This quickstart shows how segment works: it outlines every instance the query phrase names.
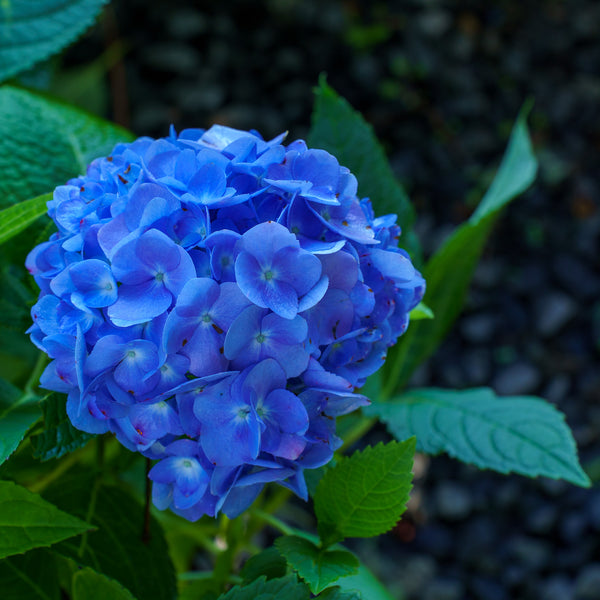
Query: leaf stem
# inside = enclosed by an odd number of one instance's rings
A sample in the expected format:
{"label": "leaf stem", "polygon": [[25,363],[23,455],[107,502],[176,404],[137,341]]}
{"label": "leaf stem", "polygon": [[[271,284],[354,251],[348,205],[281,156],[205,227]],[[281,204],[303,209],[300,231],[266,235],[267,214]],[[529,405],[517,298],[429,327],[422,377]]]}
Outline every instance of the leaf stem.
{"label": "leaf stem", "polygon": [[24,391],[24,397],[31,396],[36,396],[34,389],[38,387],[40,377],[45,369],[47,362],[47,355],[40,351],[37,360],[30,376],[25,386]]}
{"label": "leaf stem", "polygon": [[39,479],[30,485],[27,486],[29,490],[35,493],[39,493],[48,487],[52,483],[77,463],[80,457],[78,453],[71,453],[59,461],[55,469],[43,477]]}
{"label": "leaf stem", "polygon": [[285,535],[291,535],[295,533],[295,530],[279,519],[272,514],[256,508],[257,509],[251,509],[251,514],[256,517],[267,523]]}
{"label": "leaf stem", "polygon": [[341,452],[345,450],[355,442],[364,436],[376,423],[378,419],[366,417],[362,419],[343,436],[343,443],[339,450]]}

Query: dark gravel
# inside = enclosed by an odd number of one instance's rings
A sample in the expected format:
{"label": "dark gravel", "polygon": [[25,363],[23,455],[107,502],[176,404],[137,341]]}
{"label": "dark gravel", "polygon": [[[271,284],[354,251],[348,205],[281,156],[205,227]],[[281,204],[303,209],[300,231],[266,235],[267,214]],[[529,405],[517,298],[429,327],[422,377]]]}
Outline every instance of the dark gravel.
{"label": "dark gravel", "polygon": [[[291,139],[307,134],[314,86],[320,72],[328,73],[328,81],[372,122],[419,213],[418,228],[427,252],[433,251],[453,227],[467,217],[493,175],[514,118],[527,97],[536,99],[530,122],[542,169],[536,186],[507,210],[478,268],[462,319],[434,358],[414,376],[414,384],[459,387],[490,385],[500,394],[541,394],[563,410],[579,444],[582,462],[600,476],[600,198],[600,5],[592,0],[496,2],[397,1],[231,0],[227,3],[125,0],[115,3],[103,28],[95,29],[67,55],[72,63],[85,60],[117,33],[125,43],[126,80],[112,70],[116,116],[138,134],[163,136],[170,126],[208,126],[214,122],[259,130],[267,137],[289,129]],[[548,480],[532,480],[480,471],[437,456],[419,479],[408,514],[391,534],[359,544],[356,549],[397,595],[404,588],[408,600],[600,600],[600,493]]]}

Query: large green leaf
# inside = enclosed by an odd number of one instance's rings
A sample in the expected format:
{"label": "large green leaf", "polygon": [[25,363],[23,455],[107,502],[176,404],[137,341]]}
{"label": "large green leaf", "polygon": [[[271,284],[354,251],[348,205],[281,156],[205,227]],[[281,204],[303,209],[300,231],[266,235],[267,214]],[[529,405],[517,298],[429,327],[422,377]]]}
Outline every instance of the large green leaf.
{"label": "large green leaf", "polygon": [[532,184],[537,173],[537,162],[533,152],[526,124],[527,109],[523,109],[513,129],[508,146],[499,169],[491,186],[478,207],[469,220],[457,229],[426,265],[423,273],[428,286],[424,300],[436,316],[431,320],[420,320],[411,324],[396,346],[387,353],[385,396],[389,396],[398,388],[406,384],[416,367],[433,353],[450,329],[460,311],[476,265],[491,231],[503,207]]}
{"label": "large green leaf", "polygon": [[86,567],[74,573],[72,581],[72,600],[135,600],[134,596],[118,582],[99,573],[88,567]]}
{"label": "large green leaf", "polygon": [[218,600],[309,600],[310,593],[306,585],[297,581],[295,576],[266,580],[265,578],[261,578],[248,585],[234,587],[226,593],[219,596]]}
{"label": "large green leaf", "polygon": [[68,179],[84,173],[92,159],[109,154],[116,143],[131,140],[132,135],[123,129],[59,101],[19,88],[5,86],[0,88],[0,178],[0,208],[50,192],[55,186],[64,184]]}
{"label": "large green leaf", "polygon": [[2,600],[60,600],[61,596],[56,561],[52,552],[44,549],[36,549],[22,555],[14,556],[0,560],[0,567],[1,595]]}
{"label": "large green leaf", "polygon": [[58,52],[76,39],[92,24],[107,0],[35,0],[7,0],[0,3],[0,82],[27,69],[36,63]]}
{"label": "large green leaf", "polygon": [[39,496],[12,482],[6,481],[0,481],[0,558],[22,553],[35,548],[46,547],[71,537],[79,535],[91,529],[90,525],[72,515],[62,511]]}
{"label": "large green leaf", "polygon": [[313,594],[318,594],[334,582],[343,577],[358,573],[359,562],[355,555],[347,550],[339,548],[335,549],[328,549],[320,548],[308,539],[294,535],[286,535],[275,540],[275,544],[288,563],[309,586]]}
{"label": "large green leaf", "polygon": [[19,390],[4,380],[0,379],[0,464],[6,460],[18,446],[31,426],[40,418],[41,414],[38,397],[32,394],[21,394]]}
{"label": "large green leaf", "polygon": [[319,483],[314,498],[314,505],[320,535],[324,546],[328,546],[347,537],[369,537],[378,535],[387,531],[395,525],[406,508],[412,481],[412,465],[415,449],[415,440],[411,439],[400,443],[393,442],[370,447],[361,452],[357,451],[350,457],[343,458],[336,466],[328,470]]}
{"label": "large green leaf", "polygon": [[264,575],[267,579],[272,579],[282,577],[286,574],[287,564],[285,559],[275,546],[271,546],[248,559],[242,568],[240,572],[245,585]]}
{"label": "large green leaf", "polygon": [[43,460],[48,460],[52,458],[58,458],[84,445],[94,436],[76,429],[72,424],[66,413],[66,395],[57,393],[52,393],[41,402],[44,418],[44,430],[39,434],[32,436],[31,440],[34,451],[34,456]]}
{"label": "large green leaf", "polygon": [[311,147],[325,149],[336,157],[341,164],[349,168],[357,178],[359,184],[358,191],[360,195],[370,197],[377,215],[392,213],[398,214],[398,222],[402,229],[401,245],[414,255],[420,256],[418,241],[411,230],[415,217],[414,210],[407,196],[395,177],[383,150],[376,137],[370,124],[327,84],[323,76],[316,91],[316,98],[313,112],[311,129],[308,136],[308,142]]}
{"label": "large green leaf", "polygon": [[342,591],[349,593],[358,590],[361,594],[364,600],[404,600],[399,597],[393,599],[391,595],[383,585],[362,562],[357,574],[349,576],[339,580],[336,585],[340,587]]}
{"label": "large green leaf", "polygon": [[339,586],[336,586],[325,589],[320,595],[316,596],[322,600],[363,600],[362,594],[357,590],[346,591],[342,590]]}
{"label": "large green leaf", "polygon": [[524,396],[512,397],[497,397],[490,388],[482,388],[460,391],[451,391],[432,388],[413,390],[390,402],[374,403],[364,409],[368,415],[379,417],[398,440],[416,436],[418,449],[429,454],[445,452],[454,457],[482,468],[490,468],[502,473],[515,472],[532,477],[539,476],[564,479],[580,486],[589,487],[590,481],[578,463],[575,443],[562,413],[542,399]]}
{"label": "large green leaf", "polygon": [[45,496],[58,506],[74,514],[83,516],[99,529],[78,540],[64,542],[56,546],[56,550],[80,564],[88,566],[119,582],[140,600],[172,600],[176,592],[175,574],[161,527],[152,516],[150,523],[150,534],[146,544],[143,540],[144,522],[144,508],[131,496],[120,488],[104,485],[83,473],[64,479],[46,491]]}
{"label": "large green leaf", "polygon": [[4,243],[25,229],[43,215],[47,213],[47,202],[52,199],[52,193],[47,193],[8,207],[0,211],[0,244]]}

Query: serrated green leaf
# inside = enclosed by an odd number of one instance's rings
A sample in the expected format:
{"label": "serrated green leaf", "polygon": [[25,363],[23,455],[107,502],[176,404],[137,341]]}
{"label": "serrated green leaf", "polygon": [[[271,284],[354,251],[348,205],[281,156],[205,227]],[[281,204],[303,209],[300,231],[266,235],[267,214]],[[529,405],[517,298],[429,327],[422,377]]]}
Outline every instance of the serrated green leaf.
{"label": "serrated green leaf", "polygon": [[253,556],[247,560],[240,572],[240,574],[243,579],[244,584],[248,584],[262,576],[266,576],[267,580],[285,576],[287,568],[287,564],[285,559],[278,550],[277,548],[272,546]]}
{"label": "serrated green leaf", "polygon": [[0,377],[0,465],[4,462],[18,446],[31,426],[41,417],[41,413],[38,397],[32,394],[22,394],[20,390]]}
{"label": "serrated green leaf", "polygon": [[423,302],[420,302],[415,308],[410,311],[409,315],[411,321],[426,319],[433,319],[434,315],[433,311]]}
{"label": "serrated green leaf", "polygon": [[74,573],[72,581],[72,600],[135,600],[135,598],[129,591],[116,581],[101,574],[88,567],[86,567]]}
{"label": "serrated green leaf", "polygon": [[88,164],[95,158],[109,154],[117,143],[131,140],[134,136],[123,129],[57,100],[19,88],[4,85],[0,90],[0,192],[0,209],[49,192],[58,185],[64,184],[68,179],[84,173]]}
{"label": "serrated green leaf", "polygon": [[41,401],[41,406],[44,417],[44,428],[42,433],[32,436],[31,441],[35,457],[39,458],[44,461],[54,458],[60,458],[65,454],[85,445],[94,435],[76,429],[72,424],[66,413],[66,395],[58,393],[51,393]]}
{"label": "serrated green leaf", "polygon": [[361,563],[357,574],[339,580],[337,584],[344,592],[350,593],[354,591],[358,591],[364,600],[404,600],[400,597],[393,598],[383,585],[372,573],[367,566]]}
{"label": "serrated green leaf", "polygon": [[334,582],[343,577],[358,573],[359,562],[355,555],[344,549],[337,549],[331,550],[318,547],[313,543],[305,538],[293,535],[289,535],[275,539],[275,545],[296,573],[307,583],[313,594],[318,594]]}
{"label": "serrated green leaf", "polygon": [[503,207],[533,183],[537,170],[537,161],[533,153],[526,124],[527,108],[520,113],[513,129],[506,152],[492,185],[470,220],[457,229],[426,265],[423,274],[427,283],[427,288],[424,300],[435,314],[435,319],[418,321],[411,324],[396,346],[390,349],[385,367],[386,381],[384,392],[387,397],[406,384],[417,366],[433,353],[450,329],[460,311],[475,268],[490,233]]}
{"label": "serrated green leaf", "polygon": [[362,594],[356,590],[346,591],[342,590],[339,586],[336,586],[328,588],[318,595],[317,598],[324,600],[362,600],[363,598]]}
{"label": "serrated green leaf", "polygon": [[90,530],[92,526],[76,517],[60,510],[39,496],[12,482],[6,481],[0,481],[0,558],[22,553],[35,548],[46,547]]}
{"label": "serrated green leaf", "polygon": [[580,486],[589,487],[590,481],[578,463],[575,442],[561,412],[542,399],[529,396],[499,397],[489,388],[454,391],[429,388],[412,390],[393,401],[373,404],[365,409],[367,414],[379,417],[398,440],[416,435],[418,449],[429,454],[444,452],[462,461],[503,473],[514,472],[532,477],[539,476],[564,479]]}
{"label": "serrated green leaf", "polygon": [[107,0],[38,0],[34,2],[26,0],[8,0],[0,3],[0,81],[3,81],[29,68],[36,63],[58,52],[71,43],[85,31],[94,21]]}
{"label": "serrated green leaf", "polygon": [[52,199],[52,194],[48,193],[8,207],[0,211],[0,244],[4,243],[25,229],[39,218],[47,212],[47,202]]}
{"label": "serrated green leaf", "polygon": [[2,600],[60,600],[61,594],[56,568],[56,562],[52,552],[42,549],[28,551],[23,555],[6,558],[0,561],[0,580],[2,584],[2,590],[1,594]]}
{"label": "serrated green leaf", "polygon": [[324,546],[328,546],[347,537],[372,537],[388,531],[395,525],[406,508],[411,487],[412,475],[411,469],[415,450],[415,440],[411,439],[400,443],[379,444],[354,453],[351,457],[345,457],[333,468],[328,470],[319,484],[314,499],[314,506],[320,535]]}
{"label": "serrated green leaf", "polygon": [[103,484],[82,472],[62,480],[45,492],[45,496],[58,506],[76,515],[82,515],[99,529],[78,540],[62,542],[54,549],[82,565],[89,566],[120,583],[141,600],[172,600],[176,593],[175,574],[161,527],[152,516],[148,544],[142,540],[144,528],[144,508],[130,495],[120,488]]}
{"label": "serrated green leaf", "polygon": [[309,600],[310,596],[310,592],[306,585],[298,581],[295,576],[291,576],[283,578],[266,580],[265,578],[261,578],[246,586],[235,586],[226,593],[219,596],[218,600]]}
{"label": "serrated green leaf", "polygon": [[369,196],[377,214],[396,213],[402,230],[401,246],[405,248],[414,256],[420,256],[420,248],[416,237],[411,230],[415,217],[415,212],[406,194],[394,175],[385,154],[374,133],[371,125],[326,83],[325,78],[321,77],[319,87],[315,89],[316,96],[311,128],[307,138],[309,146],[326,150],[335,156],[341,164],[349,168],[359,181],[358,192],[361,196]]}

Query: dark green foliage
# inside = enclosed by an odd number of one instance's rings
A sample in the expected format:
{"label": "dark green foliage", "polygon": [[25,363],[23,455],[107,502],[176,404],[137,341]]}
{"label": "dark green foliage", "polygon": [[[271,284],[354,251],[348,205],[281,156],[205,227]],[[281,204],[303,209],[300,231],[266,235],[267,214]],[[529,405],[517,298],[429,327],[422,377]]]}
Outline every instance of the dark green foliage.
{"label": "dark green foliage", "polygon": [[0,558],[23,553],[31,549],[49,546],[73,536],[77,536],[91,529],[89,524],[72,515],[62,511],[44,499],[22,487],[8,481],[0,481]]}
{"label": "dark green foliage", "polygon": [[67,46],[83,33],[93,22],[107,0],[39,0],[35,2],[20,0],[12,0],[0,3],[0,26],[2,33],[0,40],[0,82],[27,69],[39,61],[43,60]]}
{"label": "dark green foliage", "polygon": [[98,529],[77,540],[64,542],[56,546],[56,550],[80,564],[87,566],[117,581],[124,586],[139,600],[173,600],[176,588],[174,572],[161,526],[151,517],[149,536],[146,544],[143,539],[144,525],[144,509],[134,498],[120,488],[103,484],[95,478],[80,472],[71,478],[62,480],[46,492],[46,497],[63,509],[84,517]]}
{"label": "dark green foliage", "polygon": [[66,395],[58,393],[50,393],[41,403],[44,416],[44,427],[41,433],[33,436],[31,440],[34,451],[34,456],[43,460],[48,460],[52,458],[59,458],[65,454],[85,445],[94,435],[83,432],[75,428],[71,423],[66,412]]}
{"label": "dark green foliage", "polygon": [[262,576],[266,576],[267,580],[285,576],[287,569],[287,562],[276,547],[272,546],[253,556],[246,561],[240,573],[243,579],[245,584],[249,583]]}
{"label": "dark green foliage", "polygon": [[219,596],[219,600],[309,600],[310,594],[307,586],[297,580],[295,576],[291,576],[283,578],[267,580],[263,577],[246,586],[235,586],[225,594]]}
{"label": "dark green foliage", "polygon": [[349,168],[356,177],[359,183],[358,192],[361,197],[370,197],[377,215],[393,213],[398,214],[398,223],[402,229],[401,246],[405,248],[417,259],[420,255],[420,248],[417,239],[411,231],[415,218],[415,212],[408,198],[392,172],[384,152],[373,131],[372,126],[326,83],[323,77],[316,91],[316,98],[312,118],[312,125],[307,140],[309,146],[315,148],[323,148],[335,156],[341,164]]}
{"label": "dark green foliage", "polygon": [[109,154],[116,143],[131,140],[131,135],[123,129],[66,104],[26,90],[4,85],[0,90],[0,171],[2,175],[0,182],[0,208],[50,192],[58,185],[62,185],[69,179],[85,172],[87,166],[92,159]]}
{"label": "dark green foliage", "polygon": [[0,561],[0,571],[1,593],[2,600],[61,600],[61,594],[56,569],[56,560],[52,552],[42,549],[30,551],[23,555],[13,556]]}
{"label": "dark green foliage", "polygon": [[18,446],[31,426],[40,418],[41,414],[38,398],[32,394],[23,395],[20,390],[0,377],[0,464],[6,460]]}

